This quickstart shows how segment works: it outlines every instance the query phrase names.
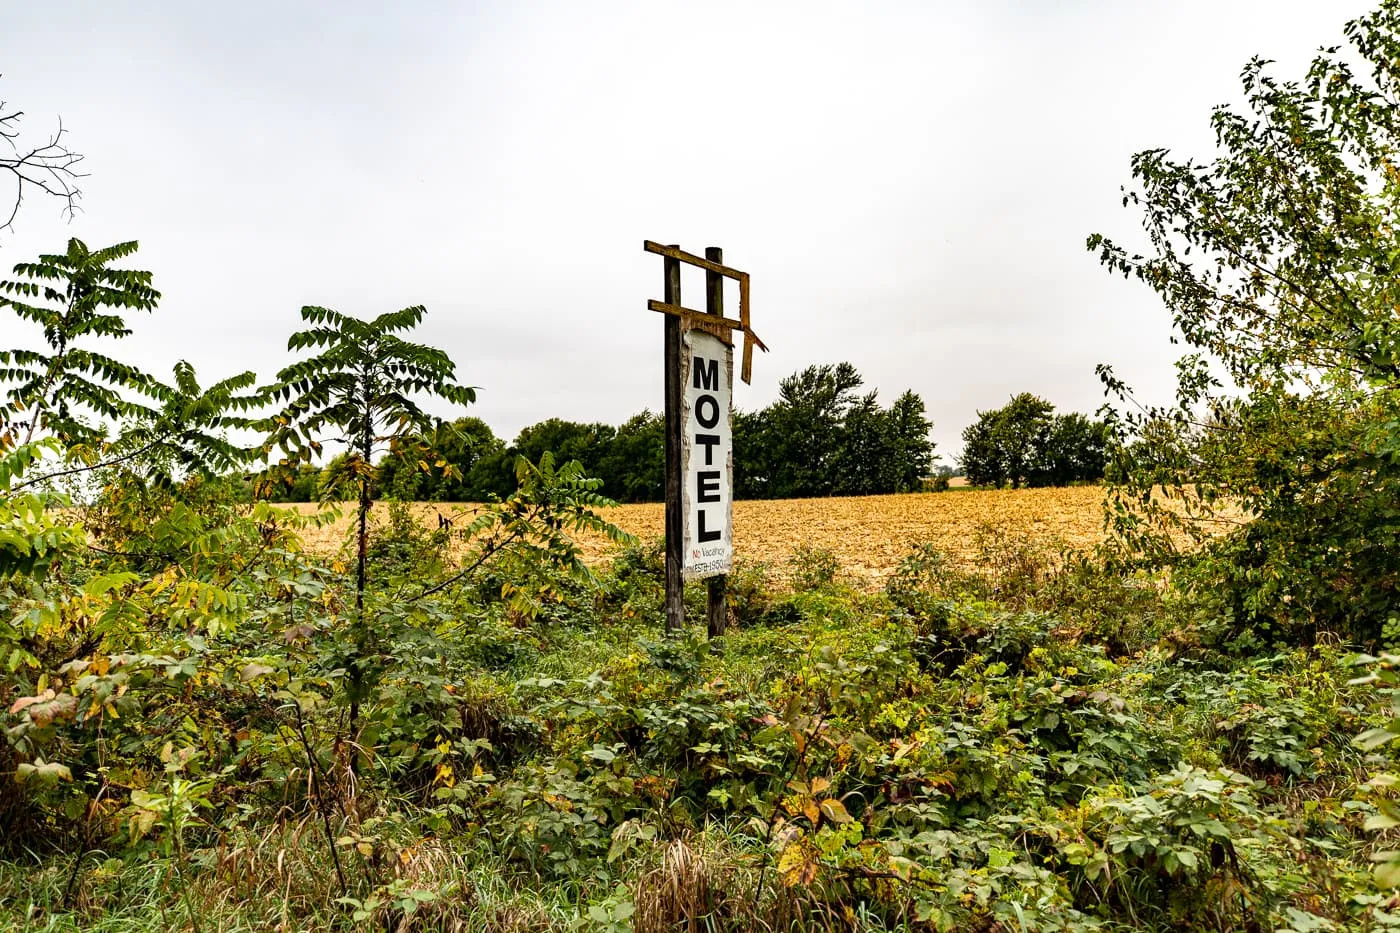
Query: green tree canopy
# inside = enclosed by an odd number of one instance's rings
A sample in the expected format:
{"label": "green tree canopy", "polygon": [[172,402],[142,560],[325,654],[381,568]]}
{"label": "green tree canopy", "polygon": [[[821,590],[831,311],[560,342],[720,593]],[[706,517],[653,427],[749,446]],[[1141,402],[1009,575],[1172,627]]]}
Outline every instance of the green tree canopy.
{"label": "green tree canopy", "polygon": [[[1218,107],[1212,117],[1217,149],[1209,160],[1180,158],[1163,149],[1144,150],[1131,161],[1135,184],[1123,201],[1141,216],[1147,247],[1135,250],[1097,234],[1087,244],[1109,270],[1140,280],[1159,294],[1191,353],[1180,361],[1178,397],[1172,405],[1136,412],[1128,405],[1116,421],[1124,441],[1116,471],[1123,479],[1116,506],[1122,538],[1140,554],[1172,560],[1178,551],[1172,531],[1187,530],[1198,542],[1222,526],[1213,506],[1226,498],[1255,517],[1247,527],[1215,544],[1209,591],[1224,594],[1243,630],[1307,637],[1323,628],[1365,639],[1376,637],[1400,587],[1400,548],[1394,547],[1394,503],[1400,493],[1400,317],[1400,230],[1395,221],[1400,202],[1400,3],[1386,0],[1377,11],[1345,26],[1351,49],[1324,48],[1299,80],[1281,79],[1259,58],[1243,71],[1244,108]],[[1146,493],[1160,482],[1185,508],[1161,508]],[[1106,367],[1101,371],[1109,389],[1128,399],[1129,388]]]}
{"label": "green tree canopy", "polygon": [[1076,413],[1055,415],[1053,404],[1029,393],[1019,393],[1001,408],[978,413],[978,419],[963,431],[962,468],[970,484],[996,487],[1047,486],[1097,480],[1103,478],[1106,458],[1107,426]]}
{"label": "green tree canopy", "polygon": [[463,417],[450,422],[438,421],[429,431],[393,440],[388,453],[377,466],[375,496],[406,501],[420,500],[446,502],[481,501],[489,497],[492,489],[479,489],[475,483],[478,467],[483,461],[504,451],[504,445],[485,422],[476,417]]}
{"label": "green tree canopy", "polygon": [[921,398],[911,391],[903,392],[887,410],[880,406],[877,393],[856,394],[865,381],[851,363],[814,365],[781,380],[779,400],[759,412],[735,412],[734,425],[736,491],[739,498],[774,498],[885,493],[919,489],[932,466],[934,446],[928,437],[931,427]]}
{"label": "green tree canopy", "polygon": [[664,497],[664,418],[658,413],[644,410],[619,426],[603,454],[596,473],[604,481],[603,490],[610,498],[626,502],[661,501]]}

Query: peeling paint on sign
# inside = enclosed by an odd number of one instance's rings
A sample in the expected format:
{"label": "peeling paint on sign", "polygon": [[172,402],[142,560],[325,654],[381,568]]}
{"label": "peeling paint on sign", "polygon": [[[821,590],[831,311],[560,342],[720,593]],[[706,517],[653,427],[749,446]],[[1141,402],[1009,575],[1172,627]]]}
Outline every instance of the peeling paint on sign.
{"label": "peeling paint on sign", "polygon": [[731,572],[733,561],[732,519],[733,479],[731,404],[733,377],[733,349],[715,336],[696,330],[687,330],[683,336],[681,376],[683,388],[682,432],[683,576],[687,581]]}

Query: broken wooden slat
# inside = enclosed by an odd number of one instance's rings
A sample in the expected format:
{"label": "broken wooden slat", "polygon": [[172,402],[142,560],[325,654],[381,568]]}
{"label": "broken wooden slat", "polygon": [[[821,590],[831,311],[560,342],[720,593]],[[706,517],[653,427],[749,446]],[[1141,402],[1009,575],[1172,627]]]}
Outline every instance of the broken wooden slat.
{"label": "broken wooden slat", "polygon": [[676,316],[685,319],[701,319],[712,325],[719,325],[730,330],[744,330],[743,325],[738,321],[720,316],[708,315],[704,312],[680,306],[654,300],[648,300],[648,309],[655,311]]}
{"label": "broken wooden slat", "polygon": [[662,245],[648,239],[644,244],[644,250],[670,258],[738,280],[746,276],[743,272],[683,251],[677,247]]}

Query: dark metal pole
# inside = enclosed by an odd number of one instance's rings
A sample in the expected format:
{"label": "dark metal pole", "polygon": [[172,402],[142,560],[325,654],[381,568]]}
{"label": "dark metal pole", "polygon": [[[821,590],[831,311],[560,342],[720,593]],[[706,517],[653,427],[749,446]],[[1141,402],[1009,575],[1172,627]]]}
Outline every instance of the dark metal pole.
{"label": "dark metal pole", "polygon": [[[668,634],[678,634],[684,626],[683,580],[682,573],[683,551],[682,456],[682,403],[681,365],[682,343],[681,319],[671,314],[665,314],[664,322],[665,509],[665,629]],[[667,304],[679,306],[681,302],[681,263],[676,258],[664,257],[664,299]]]}
{"label": "dark metal pole", "polygon": [[[726,575],[717,575],[707,579],[707,629],[709,638],[723,635],[727,627]],[[723,317],[723,275],[706,269],[706,313]],[[705,259],[722,264],[723,260],[722,249],[718,247],[706,247]],[[732,496],[733,484],[733,462],[727,465],[730,481],[730,487],[726,494]],[[723,416],[728,419],[732,413],[726,411]],[[730,373],[726,372],[720,378],[729,378]],[[732,527],[725,532],[732,535]]]}

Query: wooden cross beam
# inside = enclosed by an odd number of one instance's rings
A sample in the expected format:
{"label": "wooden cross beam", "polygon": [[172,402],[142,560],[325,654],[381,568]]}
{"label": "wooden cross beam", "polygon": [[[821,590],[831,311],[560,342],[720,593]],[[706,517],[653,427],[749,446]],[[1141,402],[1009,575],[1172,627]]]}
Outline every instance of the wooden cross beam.
{"label": "wooden cross beam", "polygon": [[741,376],[743,382],[750,385],[753,353],[754,346],[768,353],[768,348],[753,331],[750,323],[749,274],[678,249],[648,240],[644,242],[644,250],[694,266],[738,281],[740,293],[740,318],[736,320],[654,300],[648,300],[648,309],[679,317],[685,329],[695,329],[707,332],[732,345],[732,331],[738,330],[744,334],[744,343]]}

